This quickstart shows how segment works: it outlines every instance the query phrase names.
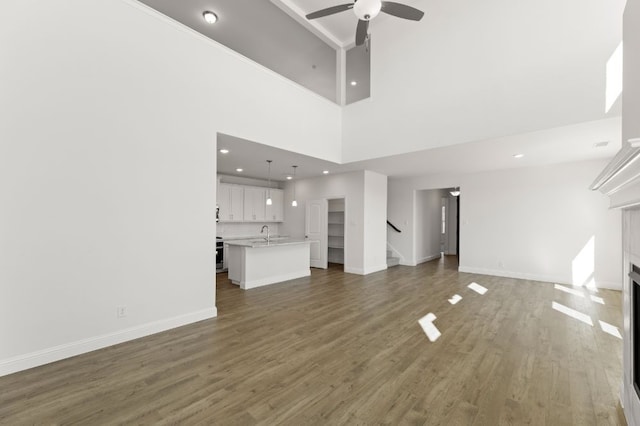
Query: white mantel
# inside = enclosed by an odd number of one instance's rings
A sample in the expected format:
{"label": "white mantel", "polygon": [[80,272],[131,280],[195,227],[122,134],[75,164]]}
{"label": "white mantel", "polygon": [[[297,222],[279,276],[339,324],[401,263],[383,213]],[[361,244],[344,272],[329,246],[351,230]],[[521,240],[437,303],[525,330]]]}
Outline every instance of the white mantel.
{"label": "white mantel", "polygon": [[592,184],[591,189],[598,190],[610,197],[610,204],[611,208],[627,208],[640,205],[640,148],[634,148],[626,141],[636,137],[628,137],[625,139],[623,133],[623,147],[609,164]]}

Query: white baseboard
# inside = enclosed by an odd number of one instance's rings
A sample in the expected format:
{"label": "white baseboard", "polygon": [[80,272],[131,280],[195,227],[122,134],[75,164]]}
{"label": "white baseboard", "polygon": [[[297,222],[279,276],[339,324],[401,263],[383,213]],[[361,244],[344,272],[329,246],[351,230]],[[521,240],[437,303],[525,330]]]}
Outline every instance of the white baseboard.
{"label": "white baseboard", "polygon": [[388,269],[387,268],[386,262],[385,264],[376,266],[377,267],[360,268],[346,267],[345,265],[344,272],[346,273],[350,273],[360,275],[367,275],[376,272],[377,272]]}
{"label": "white baseboard", "polygon": [[283,274],[276,276],[271,276],[267,278],[258,279],[249,281],[241,282],[239,284],[241,288],[246,290],[286,281],[304,277],[311,275],[311,269],[304,269],[304,270]]}
{"label": "white baseboard", "polygon": [[416,266],[419,264],[441,258],[441,254],[439,252],[438,254],[425,257],[424,257],[413,262],[407,262],[402,260],[400,261],[400,265],[407,266]]}
{"label": "white baseboard", "polygon": [[[460,272],[496,276],[510,278],[521,279],[545,282],[572,285],[571,279],[567,277],[525,273],[510,271],[481,268],[471,267],[460,265],[458,269]],[[620,283],[605,281],[596,281],[596,287],[601,289],[622,290],[622,284]]]}
{"label": "white baseboard", "polygon": [[622,283],[619,283],[607,281],[596,281],[596,286],[597,288],[614,290],[622,291]]}
{"label": "white baseboard", "polygon": [[418,259],[419,260],[415,263],[418,264],[424,263],[426,262],[441,258],[441,254],[439,253],[432,255]]}
{"label": "white baseboard", "polygon": [[149,323],[106,334],[77,341],[6,359],[0,361],[0,377],[89,352],[161,332],[211,318],[217,317],[217,307],[207,309]]}
{"label": "white baseboard", "polygon": [[364,273],[364,275],[366,275],[384,270],[386,270],[388,267],[386,263],[379,265],[365,268]]}

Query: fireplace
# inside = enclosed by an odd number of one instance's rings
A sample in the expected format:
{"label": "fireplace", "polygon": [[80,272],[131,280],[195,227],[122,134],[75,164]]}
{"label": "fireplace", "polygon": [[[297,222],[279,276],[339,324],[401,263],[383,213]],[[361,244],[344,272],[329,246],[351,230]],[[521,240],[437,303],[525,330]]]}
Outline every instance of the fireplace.
{"label": "fireplace", "polygon": [[640,399],[640,266],[635,265],[631,265],[629,276],[631,280],[632,296],[632,313],[633,323],[632,327],[633,341],[633,363],[632,367],[633,377],[633,384],[637,395]]}

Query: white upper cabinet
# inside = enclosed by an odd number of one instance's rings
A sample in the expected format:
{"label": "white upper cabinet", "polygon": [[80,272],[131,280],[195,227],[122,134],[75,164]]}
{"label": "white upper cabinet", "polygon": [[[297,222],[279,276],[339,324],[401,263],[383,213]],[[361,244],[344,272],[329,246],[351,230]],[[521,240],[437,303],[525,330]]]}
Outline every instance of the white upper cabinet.
{"label": "white upper cabinet", "polygon": [[244,186],[220,183],[218,186],[217,202],[219,209],[219,222],[239,222],[243,221],[244,199]]}
{"label": "white upper cabinet", "polygon": [[[270,189],[270,193],[272,201],[272,205],[266,205],[266,210],[265,221],[270,222],[282,222],[284,218],[284,191],[279,189]],[[267,194],[269,194],[269,190],[267,190]]]}
{"label": "white upper cabinet", "polygon": [[245,187],[244,192],[244,222],[265,222],[266,195],[266,189],[258,187]]}
{"label": "white upper cabinet", "polygon": [[[280,189],[270,189],[262,187],[256,187],[233,184],[221,183],[218,185],[217,202],[219,209],[218,217],[220,222],[282,222],[284,218],[284,191]],[[272,205],[266,206],[266,200],[270,191],[272,201]]]}

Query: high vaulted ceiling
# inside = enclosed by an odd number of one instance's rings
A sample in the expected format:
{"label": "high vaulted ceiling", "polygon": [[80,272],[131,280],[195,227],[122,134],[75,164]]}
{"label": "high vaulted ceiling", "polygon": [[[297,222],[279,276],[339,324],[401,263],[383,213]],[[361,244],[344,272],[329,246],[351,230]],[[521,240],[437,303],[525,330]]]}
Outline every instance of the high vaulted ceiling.
{"label": "high vaulted ceiling", "polygon": [[[269,0],[139,0],[143,3],[260,64],[335,102],[336,98],[336,50],[293,19]],[[212,25],[205,22],[202,15],[204,11],[212,11],[218,15],[219,21]]]}
{"label": "high vaulted ceiling", "polygon": [[[370,25],[374,48],[371,54],[371,98],[346,107],[343,112],[343,164],[333,167],[337,172],[367,167],[395,177],[447,171],[474,171],[528,165],[539,165],[593,158],[611,157],[620,146],[619,129],[620,101],[605,111],[605,87],[607,62],[621,40],[621,19],[625,0],[540,0],[536,2],[514,2],[510,0],[490,0],[480,3],[469,0],[399,0],[426,12],[421,22],[408,21],[381,14]],[[140,0],[161,11],[164,7],[191,11],[191,19],[200,19],[201,10],[233,6],[238,8],[237,17],[254,14],[254,21],[247,20],[226,43],[248,44],[269,58],[264,47],[253,46],[248,35],[257,34],[264,44],[275,34],[270,46],[281,50],[273,56],[279,64],[291,65],[300,58],[314,62],[302,53],[287,50],[281,26],[273,23],[261,11],[263,7],[283,11],[278,19],[288,15],[297,31],[301,29],[331,50],[352,45],[357,20],[351,10],[308,22],[304,14],[348,1],[306,0],[188,0],[177,2],[166,0]],[[239,149],[258,166],[253,176],[259,176],[263,160],[256,153],[273,156],[278,152]],[[520,152],[528,153],[524,160],[514,163],[511,155]],[[592,145],[605,140],[610,141],[606,148],[595,149]],[[180,12],[164,12],[181,22]],[[291,158],[279,152],[288,163],[296,161],[295,152]]]}
{"label": "high vaulted ceiling", "polygon": [[[302,2],[294,3],[287,0],[180,0],[138,0],[143,3],[181,23],[334,102],[339,102],[337,89],[338,81],[337,49],[347,49],[347,82],[358,81],[356,86],[346,84],[345,95],[348,103],[368,97],[369,91],[369,56],[364,47],[354,48],[353,43],[357,19],[351,10],[346,12],[347,17],[327,17],[318,22],[311,22],[305,19],[303,9],[316,6]],[[212,25],[205,22],[202,15],[204,11],[213,11],[218,17],[218,22]],[[350,38],[339,34],[351,32]],[[339,23],[344,18],[345,24]]]}

